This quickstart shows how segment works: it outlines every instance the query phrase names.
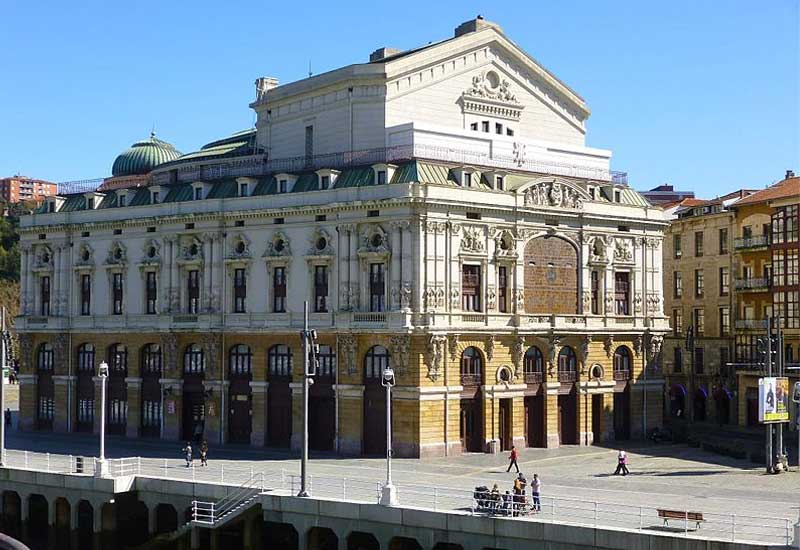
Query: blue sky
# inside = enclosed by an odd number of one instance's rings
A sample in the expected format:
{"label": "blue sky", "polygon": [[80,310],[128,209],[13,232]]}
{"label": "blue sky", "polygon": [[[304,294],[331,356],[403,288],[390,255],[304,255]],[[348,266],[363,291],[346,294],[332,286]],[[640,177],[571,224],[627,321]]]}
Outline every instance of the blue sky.
{"label": "blue sky", "polygon": [[781,178],[787,168],[800,171],[800,0],[721,0],[524,2],[417,2],[220,2],[108,1],[46,2],[3,0],[0,4],[0,175],[18,173],[59,181],[108,176],[115,156],[155,126],[157,134],[186,153],[214,139],[253,125],[253,80],[266,74],[287,82],[306,76],[310,59],[314,73],[365,60],[379,46],[409,48],[451,36],[455,26],[479,13],[501,25],[509,37],[585,98],[591,109],[587,145],[614,149],[613,168],[629,172],[631,184],[643,190],[667,181],[706,198],[741,187],[762,187]]}

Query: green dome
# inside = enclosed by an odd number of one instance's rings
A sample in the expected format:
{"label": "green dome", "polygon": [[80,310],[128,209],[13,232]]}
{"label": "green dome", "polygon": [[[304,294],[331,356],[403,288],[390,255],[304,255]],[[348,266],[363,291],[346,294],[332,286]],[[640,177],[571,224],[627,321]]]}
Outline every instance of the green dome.
{"label": "green dome", "polygon": [[133,144],[130,148],[120,154],[115,160],[112,169],[112,176],[144,175],[150,172],[158,165],[177,159],[181,154],[174,146],[164,141],[155,138],[155,134],[151,133],[150,138]]}

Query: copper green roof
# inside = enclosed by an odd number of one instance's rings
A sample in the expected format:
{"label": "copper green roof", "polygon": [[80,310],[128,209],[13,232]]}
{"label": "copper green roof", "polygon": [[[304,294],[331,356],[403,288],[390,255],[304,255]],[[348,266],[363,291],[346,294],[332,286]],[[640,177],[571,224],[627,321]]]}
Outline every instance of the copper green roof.
{"label": "copper green roof", "polygon": [[123,176],[147,174],[158,165],[177,159],[181,154],[170,144],[155,137],[153,132],[148,139],[134,143],[131,147],[119,155],[115,160],[112,169],[112,176]]}

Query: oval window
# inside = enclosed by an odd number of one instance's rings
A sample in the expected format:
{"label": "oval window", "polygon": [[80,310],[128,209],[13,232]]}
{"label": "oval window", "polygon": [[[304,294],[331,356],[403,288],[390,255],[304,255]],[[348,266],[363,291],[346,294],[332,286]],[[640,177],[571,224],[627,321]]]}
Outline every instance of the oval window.
{"label": "oval window", "polygon": [[374,248],[377,248],[381,246],[383,242],[383,236],[377,233],[373,235],[371,239],[371,243]]}
{"label": "oval window", "polygon": [[316,246],[317,250],[324,250],[327,246],[327,241],[324,237],[320,237],[316,242]]}
{"label": "oval window", "polygon": [[243,241],[239,241],[238,243],[237,241],[236,247],[235,249],[237,254],[243,254],[245,251],[246,247],[244,242]]}
{"label": "oval window", "polygon": [[274,248],[277,252],[281,252],[285,249],[285,244],[283,240],[281,239],[277,239],[274,243]]}
{"label": "oval window", "polygon": [[84,262],[89,261],[90,255],[89,251],[85,249],[84,248],[82,255],[82,259]]}
{"label": "oval window", "polygon": [[150,258],[154,258],[156,255],[156,248],[152,246],[151,246],[148,251],[148,257]]}

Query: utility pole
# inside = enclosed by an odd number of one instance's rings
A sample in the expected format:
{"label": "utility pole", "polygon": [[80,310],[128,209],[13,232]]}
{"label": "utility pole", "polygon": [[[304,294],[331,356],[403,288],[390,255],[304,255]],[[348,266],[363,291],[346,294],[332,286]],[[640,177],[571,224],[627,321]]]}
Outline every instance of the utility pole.
{"label": "utility pole", "polygon": [[[768,379],[772,377],[772,320],[769,315],[767,318],[767,334],[765,346],[766,350],[766,357],[765,359],[767,375]],[[772,423],[765,423],[766,430],[766,473],[773,473],[773,456]]]}
{"label": "utility pole", "polygon": [[[774,318],[776,323],[775,340],[774,344],[776,357],[776,368],[778,378],[785,376],[782,354],[782,332],[780,326],[780,318]],[[776,427],[776,442],[777,450],[775,454],[782,461],[784,456],[783,439],[783,422],[779,422]]]}
{"label": "utility pole", "polygon": [[5,373],[8,351],[6,348],[8,340],[7,336],[6,319],[6,310],[4,306],[0,312],[0,412],[3,416],[2,422],[0,422],[0,467],[5,466],[5,402],[4,398],[5,386]]}
{"label": "utility pole", "polygon": [[307,487],[307,476],[309,425],[308,413],[309,409],[309,395],[310,387],[313,383],[313,377],[315,376],[318,357],[317,335],[315,330],[309,330],[308,319],[308,302],[304,301],[304,326],[301,336],[303,356],[303,427],[301,457],[301,488],[298,497],[306,497],[310,496]]}

